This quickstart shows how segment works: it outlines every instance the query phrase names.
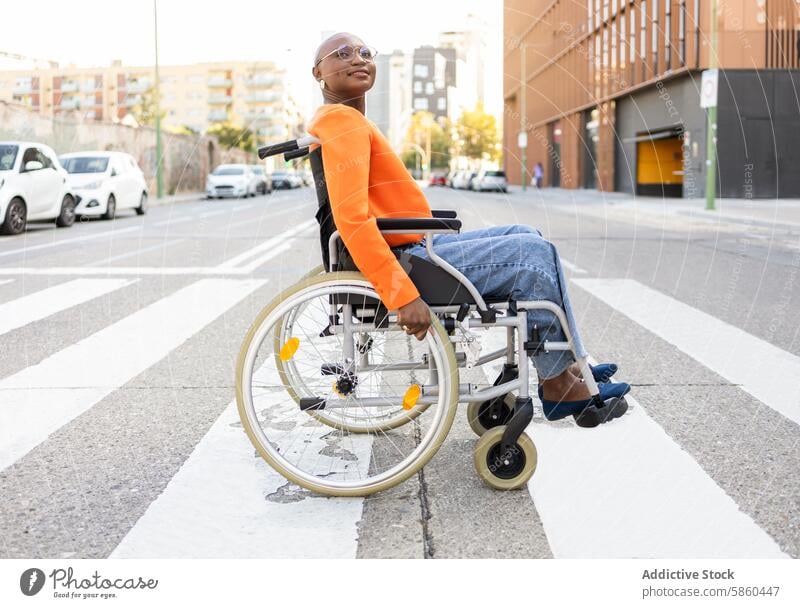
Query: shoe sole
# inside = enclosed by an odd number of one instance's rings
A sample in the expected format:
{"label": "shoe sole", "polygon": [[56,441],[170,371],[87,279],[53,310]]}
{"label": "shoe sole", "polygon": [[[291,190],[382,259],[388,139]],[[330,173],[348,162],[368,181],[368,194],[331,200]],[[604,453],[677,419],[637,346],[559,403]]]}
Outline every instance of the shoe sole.
{"label": "shoe sole", "polygon": [[624,397],[619,397],[606,400],[603,407],[599,408],[593,405],[588,406],[578,414],[573,414],[576,424],[581,427],[588,428],[592,428],[624,415],[628,408],[628,404]]}

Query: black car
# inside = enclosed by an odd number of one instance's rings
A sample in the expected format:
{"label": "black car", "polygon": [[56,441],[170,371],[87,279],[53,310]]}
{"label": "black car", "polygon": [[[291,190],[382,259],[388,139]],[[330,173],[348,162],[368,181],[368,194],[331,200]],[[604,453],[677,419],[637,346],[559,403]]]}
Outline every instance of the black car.
{"label": "black car", "polygon": [[288,172],[280,171],[272,172],[271,179],[273,189],[291,189],[297,186],[292,177]]}

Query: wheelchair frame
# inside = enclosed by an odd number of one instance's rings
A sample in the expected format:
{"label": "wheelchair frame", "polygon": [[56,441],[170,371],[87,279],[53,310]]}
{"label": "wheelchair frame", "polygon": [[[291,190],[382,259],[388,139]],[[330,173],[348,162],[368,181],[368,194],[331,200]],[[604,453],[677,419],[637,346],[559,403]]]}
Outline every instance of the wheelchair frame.
{"label": "wheelchair frame", "polygon": [[[586,357],[578,358],[565,313],[560,306],[548,301],[516,301],[512,299],[488,304],[475,287],[461,272],[439,256],[433,248],[433,235],[445,233],[460,233],[461,224],[453,210],[432,210],[433,218],[377,218],[378,229],[383,234],[424,234],[430,263],[456,281],[473,300],[444,305],[426,302],[432,314],[440,320],[448,334],[457,369],[479,366],[504,357],[505,361],[500,375],[491,387],[479,389],[477,384],[457,383],[457,401],[468,403],[489,403],[498,408],[497,400],[517,390],[512,416],[505,422],[500,443],[502,450],[514,450],[522,436],[533,417],[533,404],[529,392],[529,370],[526,358],[532,354],[553,351],[571,351],[579,366],[585,383],[592,397],[592,405],[598,409],[606,405],[601,398]],[[356,354],[355,344],[359,331],[379,332],[389,330],[389,324],[397,321],[397,315],[389,313],[375,293],[376,304],[366,303],[359,308],[349,302],[330,297],[329,325],[325,331],[343,336],[344,362],[349,368],[361,357],[359,369],[395,371],[428,369],[431,384],[421,386],[421,393],[415,403],[422,408],[437,401],[439,381],[429,353],[422,355],[422,361],[407,361],[370,367],[367,354]],[[475,339],[469,329],[496,327],[506,327],[506,346],[470,360],[466,353],[456,351],[453,342],[464,344]],[[529,310],[543,310],[553,314],[561,326],[566,340],[559,342],[540,340],[538,327],[528,336],[527,315]],[[302,397],[298,399],[300,409],[310,411],[341,408],[386,406],[384,398],[361,398],[349,396],[347,400],[326,402],[318,397]],[[259,158],[283,153],[286,160],[309,155],[310,145],[322,143],[311,135],[259,149]],[[339,252],[348,253],[337,228],[331,231],[325,244],[324,224],[318,210],[323,250],[327,244],[326,274],[348,269],[343,263]],[[321,148],[317,148],[316,163],[312,160],[319,211],[327,209],[331,225],[332,218],[321,160]],[[463,340],[452,340],[456,328],[463,331]],[[421,296],[426,290],[424,284],[418,284]],[[341,314],[341,323],[336,322]]]}

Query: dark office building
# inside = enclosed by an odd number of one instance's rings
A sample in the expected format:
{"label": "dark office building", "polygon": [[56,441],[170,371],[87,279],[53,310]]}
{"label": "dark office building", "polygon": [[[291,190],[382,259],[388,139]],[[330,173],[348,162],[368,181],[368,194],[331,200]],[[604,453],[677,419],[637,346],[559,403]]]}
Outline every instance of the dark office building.
{"label": "dark office building", "polygon": [[448,116],[448,87],[456,85],[456,50],[452,48],[439,48],[431,46],[423,46],[414,49],[412,71],[412,111],[428,111],[432,113],[437,121],[442,121]]}

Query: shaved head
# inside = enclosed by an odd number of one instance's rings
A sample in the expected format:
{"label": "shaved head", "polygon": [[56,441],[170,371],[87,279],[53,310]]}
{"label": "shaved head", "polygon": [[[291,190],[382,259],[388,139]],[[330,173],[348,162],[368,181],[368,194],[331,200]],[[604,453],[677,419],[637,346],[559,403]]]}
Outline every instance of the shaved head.
{"label": "shaved head", "polygon": [[362,45],[364,44],[360,37],[348,32],[338,32],[331,35],[320,43],[314,55],[314,64],[315,66],[319,59],[337,48],[343,44]]}

